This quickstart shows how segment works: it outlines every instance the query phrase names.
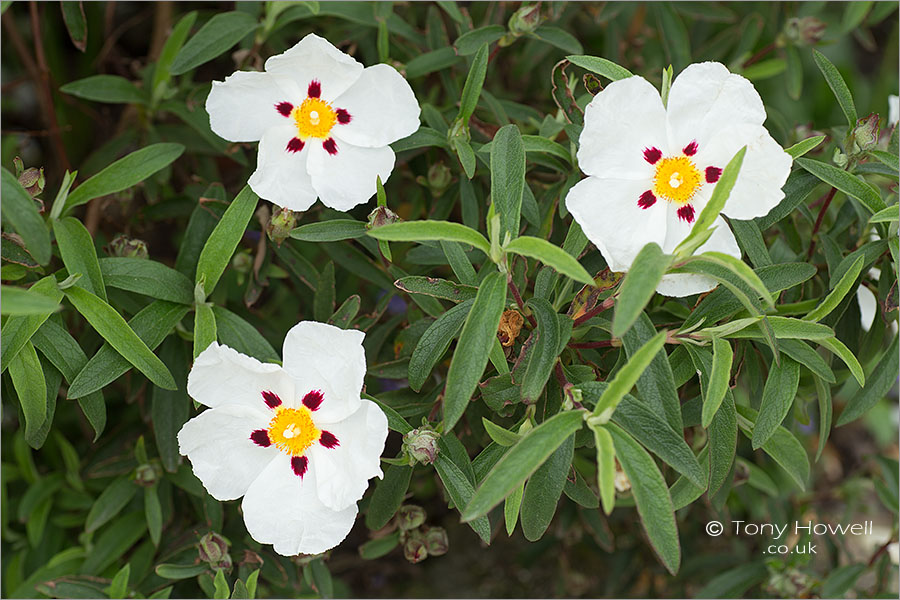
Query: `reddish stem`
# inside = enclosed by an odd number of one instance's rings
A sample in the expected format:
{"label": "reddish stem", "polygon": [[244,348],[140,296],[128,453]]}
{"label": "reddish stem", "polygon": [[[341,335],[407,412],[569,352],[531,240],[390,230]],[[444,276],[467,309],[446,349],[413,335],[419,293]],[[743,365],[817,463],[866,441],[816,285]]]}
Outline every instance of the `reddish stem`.
{"label": "reddish stem", "polygon": [[605,341],[581,342],[573,342],[568,344],[569,347],[578,349],[581,348],[589,349],[592,348],[611,347],[615,346],[612,340],[603,340]]}
{"label": "reddish stem", "polygon": [[745,62],[743,63],[742,67],[746,68],[751,65],[760,60],[776,48],[776,44],[773,42],[764,47]]}
{"label": "reddish stem", "polygon": [[535,318],[528,312],[526,310],[525,304],[517,287],[513,281],[511,275],[508,275],[508,287],[512,294],[521,312],[525,315],[532,327],[536,328],[537,324]]}
{"label": "reddish stem", "polygon": [[614,298],[611,296],[606,299],[600,304],[576,319],[573,324],[574,327],[577,327],[596,315],[609,309],[614,305]]}
{"label": "reddish stem", "polygon": [[812,256],[816,245],[815,236],[819,229],[832,200],[836,193],[836,188],[832,187],[826,196],[818,214],[811,236],[811,241],[807,256],[808,261]]}

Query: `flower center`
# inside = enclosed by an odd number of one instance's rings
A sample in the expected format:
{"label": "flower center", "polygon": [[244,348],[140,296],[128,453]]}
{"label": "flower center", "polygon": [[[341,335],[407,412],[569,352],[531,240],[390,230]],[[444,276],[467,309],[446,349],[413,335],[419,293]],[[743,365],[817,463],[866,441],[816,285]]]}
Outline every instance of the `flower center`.
{"label": "flower center", "polygon": [[328,138],[333,127],[338,121],[338,115],[328,102],[316,97],[307,97],[299,106],[294,108],[291,113],[298,131],[298,136],[302,141],[312,137],[322,139]]}
{"label": "flower center", "polygon": [[687,156],[678,156],[659,160],[656,167],[656,172],[653,179],[653,192],[657,196],[679,204],[684,204],[690,201],[703,182],[700,171]]}
{"label": "flower center", "polygon": [[320,437],[322,432],[315,426],[309,409],[304,406],[299,408],[288,408],[280,407],[276,409],[275,415],[271,420],[268,427],[268,438],[277,448],[293,456],[299,456]]}

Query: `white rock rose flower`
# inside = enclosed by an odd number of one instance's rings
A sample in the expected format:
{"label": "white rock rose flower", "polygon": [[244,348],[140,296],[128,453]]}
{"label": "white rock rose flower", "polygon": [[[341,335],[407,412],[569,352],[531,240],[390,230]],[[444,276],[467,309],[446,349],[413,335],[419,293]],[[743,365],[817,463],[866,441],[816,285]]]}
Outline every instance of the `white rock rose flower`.
{"label": "white rock rose flower", "polygon": [[274,545],[275,551],[284,556],[321,553],[339,544],[351,530],[357,513],[357,501],[363,496],[371,477],[381,477],[380,458],[388,432],[386,415],[375,403],[360,398],[366,366],[362,332],[342,329],[326,324],[306,321],[293,326],[285,338],[283,352],[284,366],[262,362],[214,342],[196,358],[187,380],[188,395],[209,408],[186,423],[178,434],[180,453],[188,457],[197,476],[211,496],[221,501],[243,497],[242,510],[247,530],[257,542]]}
{"label": "white rock rose flower", "polygon": [[[785,197],[781,189],[789,174],[793,161],[762,125],[767,116],[761,98],[748,80],[730,72],[721,63],[707,62],[688,66],[671,85],[666,107],[657,89],[639,75],[612,82],[587,105],[577,156],[580,167],[589,176],[574,186],[566,197],[566,207],[604,257],[612,271],[627,271],[643,246],[654,241],[668,254],[687,236],[695,220],[708,201],[724,167],[742,146],[748,147],[739,176],[722,213],[733,219],[749,219],[765,215]],[[666,275],[656,291],[669,296],[685,296],[711,290],[717,282],[704,276],[692,274]],[[718,216],[712,236],[697,252],[718,251],[740,258],[741,253],[734,236],[722,217]]]}
{"label": "white rock rose flower", "polygon": [[237,71],[222,82],[214,81],[206,103],[211,129],[222,138],[234,142],[259,141],[257,168],[248,181],[255,194],[282,207],[296,211],[305,211],[319,198],[329,207],[343,212],[369,200],[376,193],[376,176],[387,182],[396,158],[389,144],[412,134],[418,129],[420,109],[410,85],[393,67],[383,64],[366,67],[319,36],[310,33],[289,50],[266,60],[264,72]]}

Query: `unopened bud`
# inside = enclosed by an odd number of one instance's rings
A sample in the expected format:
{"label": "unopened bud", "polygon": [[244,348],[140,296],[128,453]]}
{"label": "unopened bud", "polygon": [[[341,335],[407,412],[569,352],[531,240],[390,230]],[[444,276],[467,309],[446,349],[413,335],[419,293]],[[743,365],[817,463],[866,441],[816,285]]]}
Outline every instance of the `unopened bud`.
{"label": "unopened bud", "polygon": [[441,161],[430,165],[427,174],[427,178],[419,176],[416,181],[429,188],[434,198],[440,197],[452,183],[452,171]]}
{"label": "unopened bud", "polygon": [[162,474],[161,470],[157,467],[151,464],[140,464],[135,471],[135,483],[143,487],[151,487],[158,481]]}
{"label": "unopened bud", "polygon": [[536,3],[530,5],[521,7],[511,16],[508,22],[508,28],[510,33],[516,37],[534,32],[542,21],[540,13],[540,3]]}
{"label": "unopened bud", "polygon": [[826,24],[816,17],[809,16],[805,17],[788,19],[784,28],[784,34],[789,41],[796,45],[807,46],[814,45],[820,41],[824,35],[826,28]]}
{"label": "unopened bud", "polygon": [[368,230],[389,224],[397,222],[401,220],[399,216],[388,208],[384,206],[377,206],[368,216],[366,228]]}
{"label": "unopened bud", "polygon": [[[45,186],[45,180],[43,168],[31,167],[22,171],[17,178],[21,186],[33,197],[41,194]],[[17,163],[17,172],[19,167]]]}
{"label": "unopened bud", "polygon": [[427,427],[420,427],[412,430],[403,436],[403,447],[409,457],[411,466],[417,463],[424,464],[432,464],[438,453],[438,441],[441,435]]}
{"label": "unopened bud", "polygon": [[423,561],[428,555],[428,551],[422,535],[412,535],[407,538],[403,546],[403,552],[404,556],[409,562],[414,564]]}
{"label": "unopened bud", "polygon": [[876,113],[872,113],[866,117],[858,120],[856,126],[853,131],[853,139],[860,151],[867,151],[873,148],[878,142],[878,133],[879,115]]}
{"label": "unopened bud", "polygon": [[266,233],[269,239],[280,246],[290,235],[291,231],[296,227],[297,215],[294,211],[282,208],[277,208],[271,216],[266,224]]}
{"label": "unopened bud", "polygon": [[631,481],[621,468],[620,464],[616,460],[616,470],[614,482],[615,489],[620,493],[628,492],[631,488]]}
{"label": "unopened bud", "polygon": [[425,522],[426,516],[426,512],[422,507],[414,505],[404,505],[399,508],[397,514],[397,524],[402,531],[409,531],[418,528]]}
{"label": "unopened bud", "polygon": [[142,240],[119,234],[113,238],[109,245],[113,256],[120,257],[147,259],[149,255],[147,244]]}
{"label": "unopened bud", "polygon": [[198,546],[198,552],[200,560],[209,564],[215,568],[231,568],[231,559],[228,553],[229,543],[224,537],[214,532],[209,532],[201,537]]}
{"label": "unopened bud", "polygon": [[243,252],[243,251],[235,254],[232,260],[232,266],[238,273],[245,274],[249,273],[253,266],[253,258],[249,252]]}
{"label": "unopened bud", "polygon": [[425,543],[428,555],[433,556],[439,556],[445,554],[449,548],[449,540],[445,529],[441,527],[429,527],[424,534]]}

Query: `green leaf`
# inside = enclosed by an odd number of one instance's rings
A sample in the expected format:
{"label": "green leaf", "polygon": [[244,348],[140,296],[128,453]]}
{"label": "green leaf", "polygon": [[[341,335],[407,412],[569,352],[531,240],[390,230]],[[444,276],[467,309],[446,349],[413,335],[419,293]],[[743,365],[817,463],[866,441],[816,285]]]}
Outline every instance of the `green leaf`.
{"label": "green leaf", "polygon": [[807,138],[784,150],[794,159],[796,159],[806,154],[821,144],[821,142],[825,140],[826,136],[824,135],[820,135]]}
{"label": "green leaf", "polygon": [[[655,411],[663,415],[673,430],[680,432],[683,428],[681,405],[671,365],[664,351],[655,355],[648,366],[638,379],[636,385],[640,399]],[[657,333],[653,323],[646,313],[642,313],[622,339],[622,344],[629,358]]]}
{"label": "green leaf", "polygon": [[620,286],[614,312],[612,335],[620,338],[625,335],[641,314],[644,308],[652,297],[663,275],[671,263],[671,257],[663,253],[660,247],[655,243],[651,242],[644,246],[634,260],[623,281]]}
{"label": "green leaf", "polygon": [[200,303],[195,306],[195,317],[193,347],[193,359],[197,359],[197,356],[211,344],[217,341],[217,333],[215,316],[211,306],[207,303]]}
{"label": "green leaf", "polygon": [[836,426],[842,426],[855,420],[864,414],[887,395],[889,391],[896,381],[898,374],[898,337],[895,336],[890,348],[881,358],[873,371],[867,379],[864,388],[848,401],[843,411],[836,422]]}
{"label": "green leaf", "polygon": [[120,569],[113,578],[107,590],[107,594],[109,598],[125,598],[128,594],[127,590],[131,567],[130,563],[126,563],[125,566]]}
{"label": "green leaf", "polygon": [[824,76],[829,87],[830,87],[847,119],[848,123],[851,128],[856,126],[858,118],[857,113],[851,92],[837,68],[821,53],[817,49],[812,49],[813,56],[817,66]]}
{"label": "green leaf", "polygon": [[120,76],[101,74],[70,82],[60,87],[58,91],[84,99],[105,103],[130,104],[147,104],[147,96],[145,92],[139,89],[130,81]]}
{"label": "green leaf", "polygon": [[374,560],[386,555],[399,545],[399,540],[400,532],[398,531],[381,538],[375,538],[359,546],[359,553],[361,558],[365,560]]}
{"label": "green leaf", "polygon": [[472,179],[475,173],[476,165],[476,157],[474,151],[469,143],[465,139],[455,138],[452,141],[453,148],[457,155],[461,165],[468,179]]}
{"label": "green leaf", "polygon": [[385,526],[395,514],[402,503],[410,484],[413,468],[409,466],[388,465],[385,471],[384,478],[378,482],[371,497],[365,519],[366,527],[371,530],[378,530]]}
{"label": "green leaf", "polygon": [[[66,297],[100,335],[123,357],[145,375],[156,385],[165,389],[175,389],[175,384],[171,374],[165,366],[152,352],[147,345],[114,309],[102,300],[79,287],[73,287],[65,290]],[[73,398],[72,389],[76,387],[74,381],[69,395]],[[95,390],[90,388],[85,394]]]}
{"label": "green leaf", "polygon": [[351,321],[357,316],[361,305],[361,299],[359,295],[354,294],[349,297],[339,306],[328,320],[328,323],[332,324],[342,329],[347,329],[350,325]]}
{"label": "green leaf", "polygon": [[493,138],[490,155],[491,175],[491,197],[496,213],[500,215],[501,221],[500,241],[504,240],[507,233],[512,239],[519,235],[522,198],[525,182],[525,150],[520,131],[514,123],[499,129]]}
{"label": "green leaf", "polygon": [[134,482],[127,477],[120,477],[107,486],[93,504],[85,519],[85,531],[89,533],[95,531],[118,515],[136,494],[138,487]]}
{"label": "green leaf", "polygon": [[0,302],[0,314],[18,316],[45,315],[56,311],[60,308],[59,303],[48,297],[28,290],[16,287],[3,285],[0,289],[0,294],[3,298]]}
{"label": "green leaf", "polygon": [[[444,453],[439,453],[433,465],[457,509],[462,512],[462,508],[470,504],[476,493],[472,484],[463,471]],[[462,520],[469,523],[472,528],[486,544],[490,543],[491,528],[488,517],[476,515],[467,519],[464,512]]]}
{"label": "green leaf", "polygon": [[75,284],[87,290],[104,301],[107,299],[104,281],[91,235],[80,221],[72,217],[66,217],[53,222],[53,229],[62,259],[69,274],[81,274],[82,276]]}
{"label": "green leaf", "polygon": [[746,598],[746,593],[750,588],[767,580],[769,576],[769,572],[764,562],[749,562],[723,572],[709,580],[696,594],[696,598],[701,599],[736,598]]}
{"label": "green leaf", "polygon": [[177,435],[190,416],[192,402],[186,391],[188,369],[191,363],[186,345],[182,339],[173,336],[164,342],[160,348],[159,356],[170,369],[178,386],[178,390],[165,390],[154,385],[151,392],[150,414],[153,425],[154,438],[161,462],[166,471],[176,473],[181,460]]}
{"label": "green leaf", "polygon": [[[770,325],[775,337],[779,339],[803,339],[821,341],[834,336],[834,331],[828,326],[803,320],[786,317],[774,316],[765,317]],[[765,337],[761,329],[762,321],[755,324],[724,336],[733,339],[757,339]]]}
{"label": "green leaf", "polygon": [[604,58],[584,55],[570,55],[565,57],[572,63],[587,70],[605,77],[614,81],[634,76],[631,72],[617,64]]}
{"label": "green leaf", "polygon": [[335,274],[334,263],[330,261],[325,265],[320,275],[318,284],[313,301],[313,312],[314,316],[317,321],[325,321],[333,312],[335,308]]}
{"label": "green leaf", "polygon": [[233,11],[214,15],[183,47],[177,55],[170,69],[171,75],[180,75],[217,57],[227,51],[257,27],[256,19],[250,14],[242,11]]}
{"label": "green leaf", "polygon": [[79,51],[85,52],[87,41],[88,29],[82,2],[65,0],[60,2],[63,19],[72,42]]}
{"label": "green leaf", "polygon": [[601,424],[610,418],[623,398],[634,386],[640,376],[651,362],[654,357],[664,346],[667,335],[667,331],[661,331],[652,338],[630,357],[626,363],[616,374],[598,400],[593,412],[592,420],[597,419]]}
{"label": "green leaf", "polygon": [[154,570],[157,575],[165,579],[175,580],[184,579],[191,579],[202,573],[206,572],[209,568],[208,564],[203,564],[197,565],[193,564],[185,565],[162,563],[156,566]]}
{"label": "green leaf", "polygon": [[793,404],[799,384],[799,363],[787,357],[782,357],[781,364],[772,364],[764,389],[759,412],[753,432],[752,441],[752,446],[754,450],[759,448],[769,440],[782,422]]}
{"label": "green leaf", "polygon": [[548,25],[541,25],[534,31],[533,36],[567,52],[580,53],[584,51],[583,47],[576,37],[562,28]]}
{"label": "green leaf", "polygon": [[227,581],[225,577],[224,570],[220,569],[216,571],[213,582],[214,590],[213,598],[222,600],[229,598],[230,592]]}
{"label": "green leaf", "polygon": [[488,43],[482,43],[475,54],[467,76],[461,96],[459,113],[457,119],[467,124],[477,105],[486,74],[488,63]]}
{"label": "green leaf", "polygon": [[493,346],[506,298],[506,274],[494,272],[486,277],[479,288],[475,301],[467,316],[448,372],[443,401],[444,432],[450,431],[464,412],[481,378],[488,360],[488,356]]}
{"label": "green leaf", "polygon": [[515,445],[519,440],[521,436],[496,424],[485,417],[482,417],[482,423],[487,433],[496,444],[505,447],[510,447]]}
{"label": "green leaf", "polygon": [[864,256],[859,256],[852,265],[842,276],[837,284],[824,300],[804,317],[803,320],[813,322],[818,322],[833,311],[838,306],[854,285],[862,270],[864,262]]}
{"label": "green leaf", "polygon": [[726,254],[713,251],[709,251],[688,260],[692,262],[701,261],[714,263],[729,270],[735,275],[748,287],[760,297],[761,297],[770,308],[774,308],[774,302],[770,296],[770,292],[759,277],[748,265],[738,258]]}
{"label": "green leaf", "polygon": [[474,299],[477,292],[477,287],[469,285],[461,285],[448,280],[430,277],[418,276],[405,276],[395,281],[395,287],[408,293],[421,294],[458,303]]}
{"label": "green leaf", "polygon": [[27,342],[9,363],[9,373],[21,405],[25,420],[25,438],[30,438],[43,423],[48,412],[46,382],[39,358],[31,342]]}
{"label": "green leaf", "polygon": [[678,572],[681,560],[681,553],[673,507],[668,487],[652,457],[630,436],[616,425],[608,423],[605,427],[609,432],[613,440],[617,457],[632,486],[632,492],[640,518],[649,540],[664,566],[673,575]]}
{"label": "green leaf", "polygon": [[410,388],[416,391],[420,391],[431,371],[449,347],[451,342],[461,330],[475,299],[463,302],[452,308],[436,319],[420,337],[409,361],[408,374]]}
{"label": "green leaf", "polygon": [[877,212],[869,218],[869,223],[885,223],[896,222],[900,217],[900,205],[895,204]]}
{"label": "green leaf", "polygon": [[815,160],[803,158],[798,158],[796,161],[801,167],[821,180],[850,196],[858,200],[872,213],[876,213],[885,208],[885,204],[880,194],[876,188],[858,177],[831,165]]}
{"label": "green leaf", "polygon": [[832,336],[828,338],[817,340],[818,344],[825,347],[838,357],[845,363],[852,374],[861,387],[865,386],[866,378],[861,365],[853,353],[837,338]]}
{"label": "green leaf", "polygon": [[453,44],[458,54],[462,56],[466,56],[474,54],[502,37],[506,31],[504,27],[500,25],[491,25],[471,30],[459,36]]}
{"label": "green leaf", "polygon": [[469,521],[486,514],[536,471],[539,467],[564,441],[581,427],[584,414],[580,411],[567,411],[556,414],[522,436],[518,443],[507,451],[487,474],[463,512],[463,521]]}
{"label": "green leaf", "polygon": [[100,258],[99,265],[105,286],[138,293],[149,297],[188,305],[194,302],[192,283],[185,275],[161,263],[152,260],[126,257]]}
{"label": "green leaf", "polygon": [[350,219],[334,219],[304,225],[293,229],[290,234],[292,238],[303,241],[314,242],[326,242],[360,238],[366,234],[366,223]]}
{"label": "green leaf", "polygon": [[852,588],[860,577],[867,569],[867,565],[863,563],[856,563],[854,564],[840,566],[831,571],[822,583],[822,587],[820,593],[822,598],[843,598]]}
{"label": "green leaf", "polygon": [[140,149],[114,162],[95,175],[79,185],[66,199],[65,210],[69,210],[95,198],[115,193],[132,187],[174,162],[184,151],[185,147],[180,144],[170,143],[157,143]]}
{"label": "green leaf", "polygon": [[550,455],[543,463],[529,478],[525,486],[521,506],[521,521],[522,531],[526,539],[533,542],[541,538],[549,526],[556,512],[558,502],[564,488],[573,457],[575,435],[570,435]]}
{"label": "green leaf", "polygon": [[533,313],[538,324],[533,334],[533,342],[528,351],[528,361],[521,379],[521,397],[523,402],[527,404],[533,404],[537,402],[553,370],[560,352],[560,346],[564,346],[567,340],[563,340],[556,311],[547,300],[540,298],[530,298],[526,305]]}
{"label": "green leaf", "polygon": [[171,77],[171,66],[184,44],[197,17],[197,11],[192,11],[182,16],[169,34],[156,62],[151,85],[151,90],[155,97],[161,92],[158,91],[162,83],[168,82]]}
{"label": "green leaf", "polygon": [[[768,440],[761,448],[778,463],[791,477],[801,490],[805,490],[806,482],[809,477],[810,466],[806,450],[793,434],[780,425]],[[743,419],[739,419],[739,424],[741,428],[748,437],[752,437],[753,425],[757,418],[757,411],[747,406],[737,405],[736,410]],[[743,422],[749,420],[749,424]]]}
{"label": "green leaf", "polygon": [[448,69],[457,64],[460,60],[459,56],[452,47],[443,47],[430,52],[426,52],[415,56],[406,63],[406,77],[408,80],[423,76],[438,71]]}
{"label": "green leaf", "polygon": [[709,383],[703,395],[702,420],[702,426],[707,429],[721,404],[729,387],[733,357],[733,351],[731,345],[727,340],[713,339],[712,345],[713,349],[712,368],[709,379]]}
{"label": "green leaf", "polygon": [[594,425],[590,427],[594,433],[595,445],[597,452],[598,482],[601,504],[605,513],[609,515],[614,510],[616,497],[615,482],[615,450],[612,438],[607,429],[601,425]]}
{"label": "green leaf", "polygon": [[784,339],[779,342],[779,347],[783,353],[805,366],[819,378],[829,383],[835,383],[836,379],[830,367],[820,354],[803,341],[797,340]]}
{"label": "green leaf", "polygon": [[263,362],[280,362],[280,356],[261,333],[258,328],[252,325],[236,314],[218,305],[212,307],[215,316],[217,336],[222,343]]}
{"label": "green leaf", "polygon": [[557,246],[543,239],[530,236],[522,236],[512,240],[504,247],[505,251],[536,259],[560,273],[584,285],[594,285],[593,279],[576,258]]}
{"label": "green leaf", "polygon": [[522,500],[524,493],[524,481],[520,486],[511,493],[504,501],[504,522],[508,536],[512,536],[519,516]]}
{"label": "green leaf", "polygon": [[227,209],[207,240],[199,257],[196,274],[196,283],[202,283],[206,294],[212,293],[238,245],[257,206],[258,197],[252,191],[249,186],[245,186]]}
{"label": "green leaf", "polygon": [[3,198],[2,207],[2,216],[21,237],[25,244],[26,249],[39,264],[46,265],[51,257],[51,247],[50,236],[43,219],[39,213],[37,207],[29,194],[21,185],[13,174],[3,167],[2,172],[2,188],[0,194]]}
{"label": "green leaf", "polygon": [[[9,363],[55,310],[26,316],[12,316],[7,319],[0,331],[0,371],[5,371]],[[34,283],[28,291],[32,294],[43,296],[51,300],[54,304],[58,305],[62,298],[63,294],[58,288],[54,276],[50,275]]]}
{"label": "green leaf", "polygon": [[477,231],[461,224],[445,221],[427,221],[397,222],[368,230],[368,235],[376,239],[390,241],[405,242],[444,241],[464,243],[484,252],[486,255],[490,255],[490,245],[487,239]]}

